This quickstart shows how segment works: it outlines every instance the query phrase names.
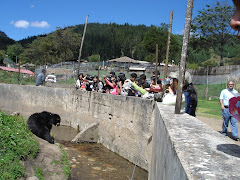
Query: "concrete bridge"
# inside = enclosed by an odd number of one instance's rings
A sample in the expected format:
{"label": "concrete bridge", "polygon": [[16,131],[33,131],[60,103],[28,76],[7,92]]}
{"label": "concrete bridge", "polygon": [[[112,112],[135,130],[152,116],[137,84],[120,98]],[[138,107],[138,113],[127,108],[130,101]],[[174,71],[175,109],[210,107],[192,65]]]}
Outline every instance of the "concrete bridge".
{"label": "concrete bridge", "polygon": [[240,147],[234,143],[229,139],[214,131],[209,127],[197,119],[186,114],[174,115],[174,107],[169,106],[165,106],[152,100],[146,100],[134,97],[127,97],[83,91],[67,88],[55,88],[4,84],[0,84],[0,109],[7,112],[20,112],[26,119],[35,112],[48,111],[59,114],[62,119],[62,125],[67,125],[80,130],[84,134],[88,129],[96,131],[98,136],[94,136],[95,140],[114,152],[134,163],[139,158],[137,165],[149,171],[149,180],[168,179],[172,180],[189,179],[240,179],[239,171],[240,157]]}

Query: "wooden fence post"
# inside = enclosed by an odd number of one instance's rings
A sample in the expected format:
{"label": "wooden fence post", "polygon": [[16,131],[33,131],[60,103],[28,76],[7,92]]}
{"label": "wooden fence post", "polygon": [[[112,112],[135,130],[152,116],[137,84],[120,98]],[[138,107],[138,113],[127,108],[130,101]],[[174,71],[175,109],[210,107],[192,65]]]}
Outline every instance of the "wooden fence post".
{"label": "wooden fence post", "polygon": [[86,31],[88,18],[88,16],[87,14],[85,25],[82,39],[81,44],[79,51],[78,62],[78,66],[77,77],[79,75],[80,71],[80,63],[82,50],[84,39]]}
{"label": "wooden fence post", "polygon": [[168,38],[167,45],[166,56],[165,69],[164,74],[164,78],[168,77],[167,76],[168,66],[169,55],[170,45],[171,37],[172,25],[173,15],[173,11],[171,11],[170,14],[170,21],[169,25]]}

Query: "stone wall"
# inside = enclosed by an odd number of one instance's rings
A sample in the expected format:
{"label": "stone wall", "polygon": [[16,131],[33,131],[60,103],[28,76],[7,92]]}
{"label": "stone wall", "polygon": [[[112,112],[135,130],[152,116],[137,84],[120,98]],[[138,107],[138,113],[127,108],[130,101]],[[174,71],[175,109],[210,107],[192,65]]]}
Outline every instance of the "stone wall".
{"label": "stone wall", "polygon": [[149,180],[163,180],[167,179],[171,180],[176,179],[182,180],[187,179],[203,179],[201,180],[210,179],[218,180],[229,179],[240,179],[240,175],[238,172],[238,166],[240,162],[240,147],[229,138],[220,134],[219,132],[213,131],[210,127],[198,120],[198,119],[187,114],[174,114],[174,106],[167,106],[157,102],[154,130],[152,156],[149,174]]}
{"label": "stone wall", "polygon": [[102,143],[106,147],[132,162],[136,162],[139,156],[138,164],[143,168],[147,170],[150,162],[152,145],[151,140],[152,136],[154,113],[154,101],[133,97],[126,97],[107,94],[102,94],[94,92],[89,92],[66,88],[51,88],[47,87],[25,86],[4,84],[0,84],[0,109],[7,112],[13,112],[17,111],[26,118],[36,112],[47,111],[59,114],[62,120],[61,124],[71,126],[81,131],[86,127],[94,123],[99,123],[99,143]]}

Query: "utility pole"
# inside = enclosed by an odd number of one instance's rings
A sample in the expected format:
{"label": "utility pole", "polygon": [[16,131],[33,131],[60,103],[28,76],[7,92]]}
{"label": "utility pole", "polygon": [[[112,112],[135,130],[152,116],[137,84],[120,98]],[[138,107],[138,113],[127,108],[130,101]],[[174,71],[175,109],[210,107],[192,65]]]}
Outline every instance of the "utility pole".
{"label": "utility pole", "polygon": [[100,69],[100,56],[99,54],[98,63],[98,72],[97,85],[97,93],[99,89],[99,83]]}
{"label": "utility pole", "polygon": [[78,68],[77,75],[79,75],[80,71],[80,63],[82,50],[84,39],[86,31],[88,18],[88,16],[87,14],[85,25],[82,39],[81,44],[79,51],[78,62]]}
{"label": "utility pole", "polygon": [[20,64],[20,59],[18,62],[19,67],[17,68],[19,68],[18,77],[18,83],[20,86],[20,73],[21,69]]}
{"label": "utility pole", "polygon": [[182,96],[183,88],[185,77],[185,72],[187,55],[189,39],[190,35],[191,23],[192,14],[193,4],[194,0],[187,0],[187,7],[186,12],[185,23],[184,32],[182,49],[180,66],[179,71],[179,79],[178,83],[177,96],[175,108],[175,114],[180,114],[181,107],[182,103]]}
{"label": "utility pole", "polygon": [[[209,67],[208,65],[207,67],[207,77],[206,82],[207,80],[206,93],[206,99],[208,99],[208,77],[209,71],[208,73]],[[225,72],[226,72],[226,71],[225,70]]]}
{"label": "utility pole", "polygon": [[168,77],[167,76],[168,66],[169,55],[170,45],[171,38],[172,26],[173,16],[173,12],[171,9],[170,16],[169,28],[168,35],[167,47],[166,54],[166,58],[165,67],[164,78]]}
{"label": "utility pole", "polygon": [[158,58],[158,44],[156,44],[156,51],[155,64],[155,82],[157,85],[157,72]]}

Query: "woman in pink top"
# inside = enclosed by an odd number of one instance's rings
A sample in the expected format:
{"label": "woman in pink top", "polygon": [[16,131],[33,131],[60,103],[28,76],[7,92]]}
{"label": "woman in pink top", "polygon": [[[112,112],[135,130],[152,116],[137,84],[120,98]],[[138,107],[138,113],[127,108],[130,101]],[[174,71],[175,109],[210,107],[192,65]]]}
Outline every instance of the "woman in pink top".
{"label": "woman in pink top", "polygon": [[106,80],[106,84],[107,84],[113,88],[113,89],[110,90],[110,94],[119,95],[120,93],[120,89],[117,84],[118,81],[116,79],[112,80],[112,83],[109,81],[104,77],[105,82]]}

